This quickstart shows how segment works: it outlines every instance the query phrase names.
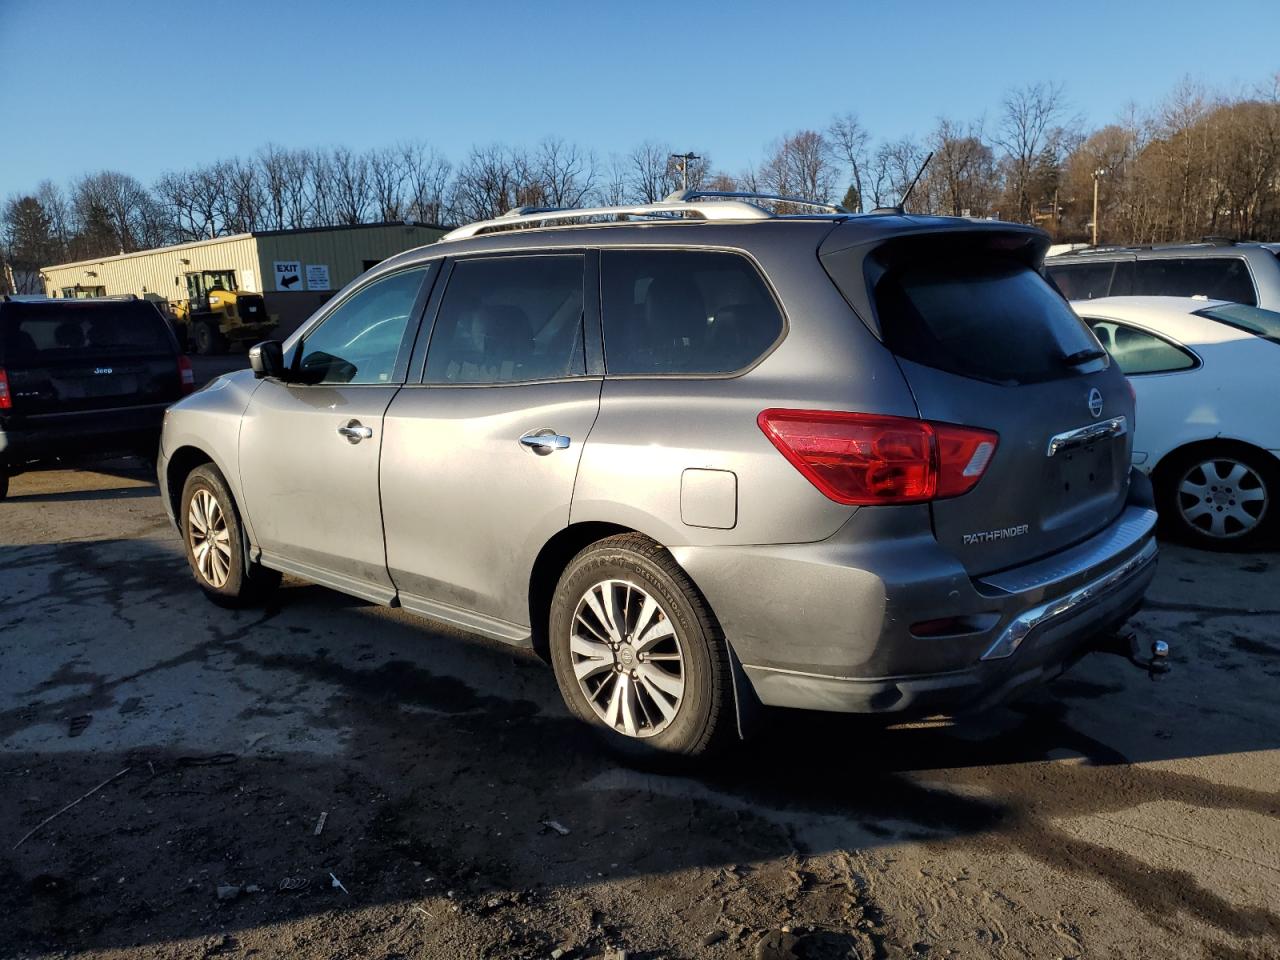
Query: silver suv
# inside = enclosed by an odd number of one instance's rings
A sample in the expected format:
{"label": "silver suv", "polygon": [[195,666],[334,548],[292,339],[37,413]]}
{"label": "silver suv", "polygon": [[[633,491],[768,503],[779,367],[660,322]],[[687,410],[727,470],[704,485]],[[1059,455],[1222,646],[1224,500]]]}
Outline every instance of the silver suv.
{"label": "silver suv", "polygon": [[1050,257],[1045,261],[1045,271],[1068,300],[1087,300],[1110,296],[1173,296],[1228,301],[1280,311],[1280,245],[1209,238],[1197,243],[1085,249]]}
{"label": "silver suv", "polygon": [[434,245],[396,256],[353,282],[284,343],[258,344],[248,370],[224,376],[168,410],[158,471],[165,503],[183,536],[195,580],[215,603],[257,600],[285,573],[538,651],[550,662],[568,708],[618,746],[690,757],[739,730],[758,704],[861,713],[951,713],[992,703],[1057,674],[1135,612],[1156,568],[1150,484],[1129,469],[1133,394],[1098,342],[1038,273],[1048,238],[1020,225],[886,214],[771,215],[760,201],[686,194],[645,207],[523,213],[461,228]]}

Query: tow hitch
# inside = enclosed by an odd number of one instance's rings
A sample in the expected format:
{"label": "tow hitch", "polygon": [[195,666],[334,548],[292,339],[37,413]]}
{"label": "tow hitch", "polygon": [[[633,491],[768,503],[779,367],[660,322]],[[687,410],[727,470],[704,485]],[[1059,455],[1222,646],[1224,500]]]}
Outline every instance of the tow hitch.
{"label": "tow hitch", "polygon": [[1171,668],[1169,657],[1169,646],[1164,640],[1156,640],[1151,643],[1148,650],[1144,651],[1141,642],[1134,632],[1114,634],[1099,647],[1102,652],[1110,653],[1124,657],[1137,667],[1146,671],[1151,679],[1169,672]]}

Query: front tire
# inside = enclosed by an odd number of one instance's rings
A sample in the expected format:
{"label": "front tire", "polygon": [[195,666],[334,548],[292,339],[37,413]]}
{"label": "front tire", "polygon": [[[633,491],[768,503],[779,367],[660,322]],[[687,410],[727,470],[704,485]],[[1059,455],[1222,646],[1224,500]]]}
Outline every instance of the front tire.
{"label": "front tire", "polygon": [[223,353],[226,349],[227,341],[215,324],[209,321],[199,321],[195,327],[195,337],[197,353],[201,355],[210,355]]}
{"label": "front tire", "polygon": [[264,598],[280,583],[280,574],[250,561],[246,553],[241,524],[234,500],[220,471],[211,464],[204,464],[191,472],[184,485],[180,503],[180,522],[189,565],[197,583],[209,599],[218,605],[230,607],[246,606]]}
{"label": "front tire", "polygon": [[571,561],[561,577],[552,601],[549,627],[551,660],[560,691],[571,712],[601,735],[610,747],[633,757],[697,758],[713,753],[733,736],[733,697],[727,647],[706,601],[665,549],[643,536],[631,534],[611,537],[588,546]]}
{"label": "front tire", "polygon": [[1280,466],[1258,451],[1235,445],[1202,446],[1179,452],[1161,467],[1157,485],[1161,513],[1170,532],[1178,539],[1200,548],[1218,550],[1246,550],[1255,548],[1272,539],[1280,516],[1276,501],[1280,493]]}

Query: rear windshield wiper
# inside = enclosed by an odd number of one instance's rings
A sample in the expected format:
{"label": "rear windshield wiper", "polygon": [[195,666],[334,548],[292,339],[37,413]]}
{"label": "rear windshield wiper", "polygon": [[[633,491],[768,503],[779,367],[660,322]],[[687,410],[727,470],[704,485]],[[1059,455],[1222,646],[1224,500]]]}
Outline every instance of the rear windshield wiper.
{"label": "rear windshield wiper", "polygon": [[1064,363],[1069,366],[1078,366],[1091,361],[1104,358],[1107,354],[1104,350],[1097,348],[1086,348],[1066,355],[1062,358]]}

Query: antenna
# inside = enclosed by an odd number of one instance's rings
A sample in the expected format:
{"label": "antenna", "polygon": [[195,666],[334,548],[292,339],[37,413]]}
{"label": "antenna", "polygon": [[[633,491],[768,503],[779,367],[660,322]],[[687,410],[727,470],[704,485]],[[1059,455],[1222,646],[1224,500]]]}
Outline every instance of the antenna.
{"label": "antenna", "polygon": [[935,153],[931,150],[922,163],[915,176],[905,191],[897,206],[897,210],[902,213],[905,209],[905,205],[932,158]]}

